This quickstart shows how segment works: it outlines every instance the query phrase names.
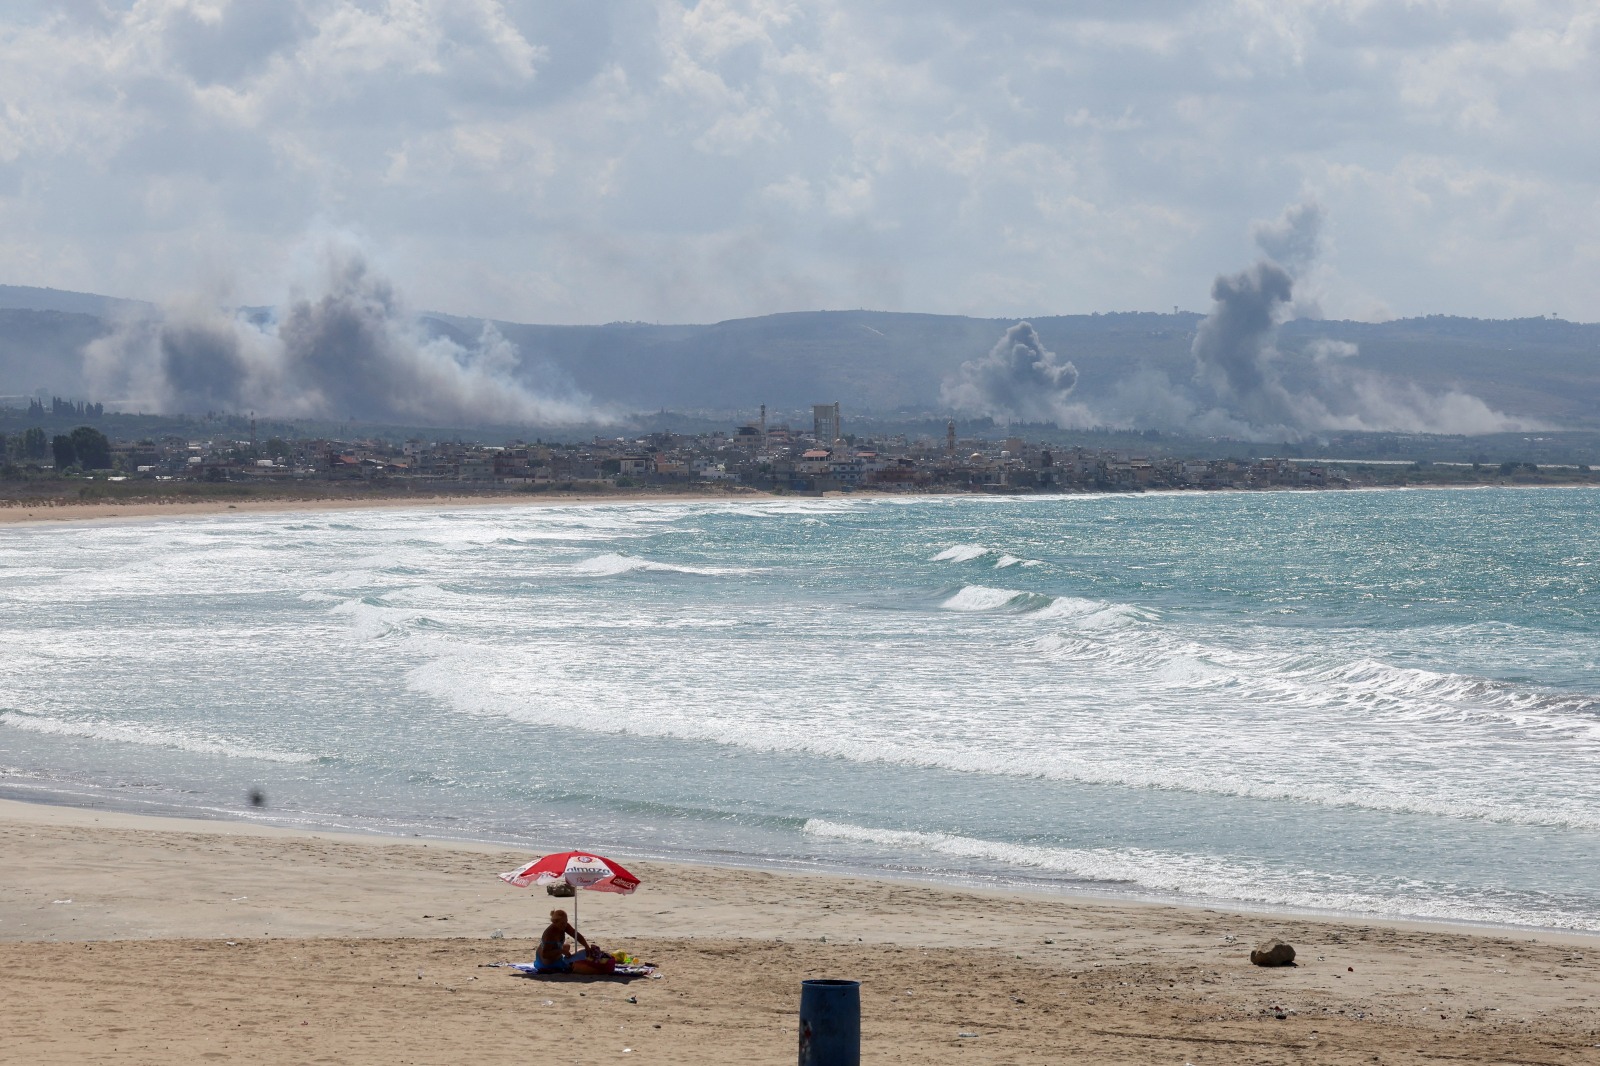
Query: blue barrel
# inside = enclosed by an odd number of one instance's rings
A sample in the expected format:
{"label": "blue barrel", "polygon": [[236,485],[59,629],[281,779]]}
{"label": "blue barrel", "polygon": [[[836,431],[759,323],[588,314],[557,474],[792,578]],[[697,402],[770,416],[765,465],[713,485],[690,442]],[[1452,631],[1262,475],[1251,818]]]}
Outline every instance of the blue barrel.
{"label": "blue barrel", "polygon": [[860,1001],[858,980],[813,979],[802,981],[799,1020],[799,1066],[860,1066]]}

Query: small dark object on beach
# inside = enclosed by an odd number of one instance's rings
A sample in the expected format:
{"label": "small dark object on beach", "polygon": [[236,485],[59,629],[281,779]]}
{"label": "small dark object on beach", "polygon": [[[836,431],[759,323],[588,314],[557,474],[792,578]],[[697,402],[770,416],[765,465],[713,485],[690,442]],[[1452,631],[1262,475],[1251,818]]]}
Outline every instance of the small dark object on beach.
{"label": "small dark object on beach", "polygon": [[263,791],[259,789],[252,789],[248,795],[249,804],[253,807],[258,808],[266,807],[266,797]]}
{"label": "small dark object on beach", "polygon": [[559,881],[547,885],[547,894],[554,897],[570,898],[575,896],[576,890],[574,886],[564,881]]}
{"label": "small dark object on beach", "polygon": [[1287,943],[1275,939],[1264,942],[1251,952],[1250,961],[1255,965],[1265,967],[1294,966],[1295,949]]}

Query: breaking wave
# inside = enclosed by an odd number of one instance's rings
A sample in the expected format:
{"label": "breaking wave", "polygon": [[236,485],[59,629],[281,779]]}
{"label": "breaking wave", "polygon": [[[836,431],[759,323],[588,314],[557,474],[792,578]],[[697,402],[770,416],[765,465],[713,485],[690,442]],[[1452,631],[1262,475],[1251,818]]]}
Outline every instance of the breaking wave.
{"label": "breaking wave", "polygon": [[[1207,898],[1546,925],[1600,922],[1600,896],[1589,884],[1600,828],[1600,631],[1593,608],[1600,524],[1587,493],[1502,492],[1042,499],[680,504],[352,513],[339,525],[243,518],[224,524],[7,531],[0,557],[0,760],[70,781],[134,767],[235,797],[253,759],[305,764],[325,742],[328,766],[290,772],[307,798],[355,822],[381,796],[413,806],[416,824],[452,828],[476,807],[487,825],[557,824],[647,850],[669,837],[705,854],[790,855],[809,816],[809,849],[821,857]],[[614,822],[595,771],[629,774],[628,800],[646,806]],[[758,810],[796,822],[749,833],[720,815]],[[650,803],[711,828],[663,828]],[[534,766],[544,793],[520,792]]]}
{"label": "breaking wave", "polygon": [[215,755],[282,763],[309,763],[319,760],[317,755],[260,748],[228,740],[178,730],[165,730],[142,723],[127,721],[91,720],[71,721],[15,710],[0,712],[0,724],[34,733],[158,747],[205,755]]}
{"label": "breaking wave", "polygon": [[1530,925],[1579,930],[1600,930],[1600,923],[1593,915],[1566,910],[1556,901],[1525,894],[1478,891],[1463,897],[1458,886],[1432,886],[1409,882],[1374,883],[1372,879],[1307,869],[1285,870],[1250,860],[1129,848],[1057,848],[1002,842],[944,833],[877,829],[811,818],[802,831],[809,837],[905,850],[959,861],[963,870],[1001,879],[1034,873],[1061,875],[1091,888],[1095,886],[1209,901],[1229,900],[1308,910],[1350,912],[1385,917],[1428,916],[1458,921]]}
{"label": "breaking wave", "polygon": [[734,575],[756,573],[757,569],[736,567],[704,567],[663,563],[642,558],[614,553],[604,553],[574,564],[570,569],[574,573],[589,576],[603,577],[646,572],[673,573],[713,576]]}
{"label": "breaking wave", "polygon": [[979,558],[990,553],[990,549],[980,544],[959,544],[948,548],[933,556],[930,561],[941,562],[964,562]]}
{"label": "breaking wave", "polygon": [[963,587],[940,605],[946,610],[970,612],[992,611],[1025,605],[1033,598],[1033,594],[1011,590],[972,585]]}
{"label": "breaking wave", "polygon": [[1132,605],[1068,596],[1056,596],[977,585],[967,585],[939,604],[945,610],[964,612],[985,612],[1006,611],[1030,614],[1038,620],[1069,620],[1084,628],[1091,628],[1157,620],[1158,615],[1151,610]]}
{"label": "breaking wave", "polygon": [[997,551],[980,544],[957,544],[945,549],[931,557],[930,561],[962,563],[993,556],[995,569],[1003,569],[1015,566],[1034,567],[1042,565],[1040,561],[1021,557],[1011,554]]}

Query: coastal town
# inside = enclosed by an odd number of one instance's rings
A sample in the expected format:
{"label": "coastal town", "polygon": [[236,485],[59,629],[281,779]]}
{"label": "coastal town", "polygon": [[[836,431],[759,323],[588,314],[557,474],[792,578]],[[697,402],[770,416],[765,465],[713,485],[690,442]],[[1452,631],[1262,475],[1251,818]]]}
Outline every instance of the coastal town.
{"label": "coastal town", "polygon": [[[1343,488],[1412,483],[1589,481],[1592,475],[1584,466],[1556,471],[1527,464],[1383,464],[1279,458],[1204,459],[1055,445],[1013,436],[996,439],[959,437],[952,421],[942,438],[851,434],[839,402],[814,405],[810,426],[768,421],[764,407],[756,418],[725,431],[696,434],[656,432],[638,436],[598,436],[579,442],[509,440],[499,444],[410,438],[404,440],[259,437],[253,420],[231,420],[220,434],[113,440],[88,425],[49,438],[41,429],[0,437],[0,469],[9,483],[137,483],[281,488],[356,488],[410,492],[600,491],[638,489],[736,488],[777,493],[882,492],[1132,492],[1169,489]],[[74,411],[95,418],[95,405],[80,405]]]}

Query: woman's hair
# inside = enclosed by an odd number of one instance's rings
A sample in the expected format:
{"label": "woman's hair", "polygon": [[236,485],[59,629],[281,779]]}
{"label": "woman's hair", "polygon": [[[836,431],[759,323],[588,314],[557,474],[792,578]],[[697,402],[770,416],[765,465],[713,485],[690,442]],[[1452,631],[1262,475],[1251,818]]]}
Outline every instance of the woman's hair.
{"label": "woman's hair", "polygon": [[565,921],[567,918],[567,913],[562,909],[555,909],[550,912],[550,914],[552,921]]}

